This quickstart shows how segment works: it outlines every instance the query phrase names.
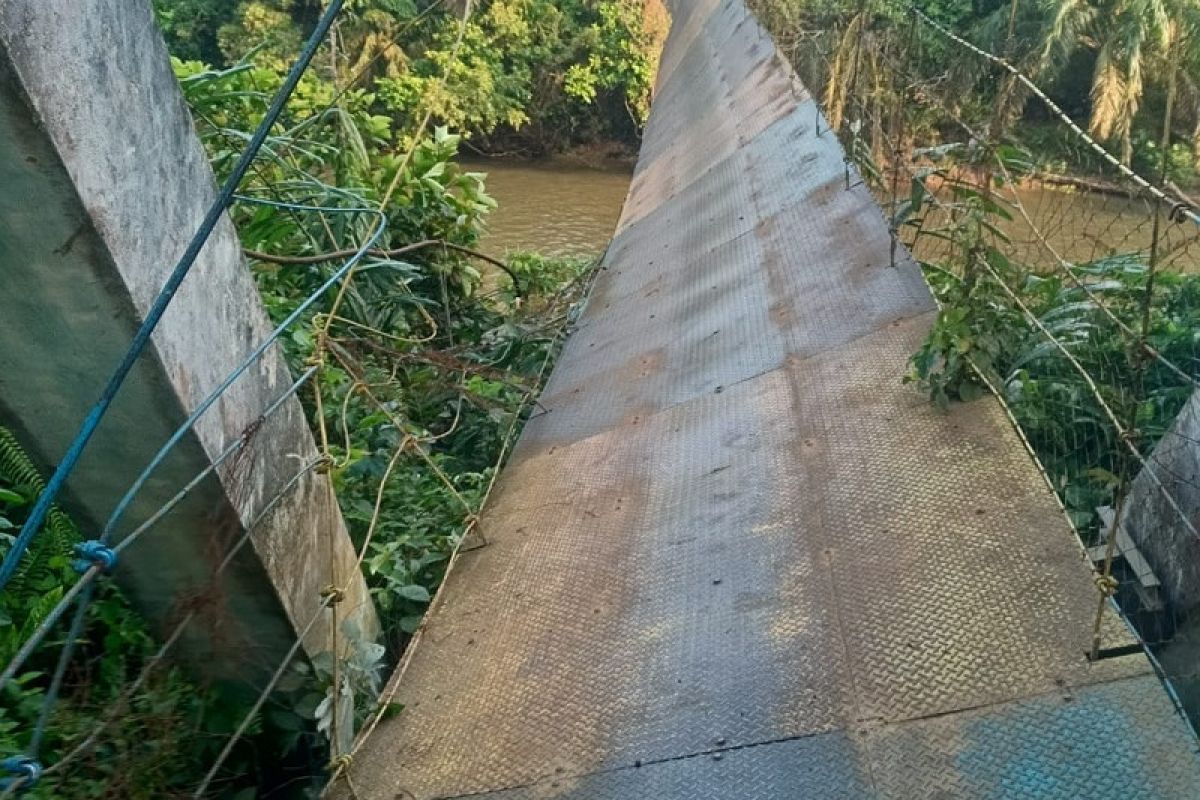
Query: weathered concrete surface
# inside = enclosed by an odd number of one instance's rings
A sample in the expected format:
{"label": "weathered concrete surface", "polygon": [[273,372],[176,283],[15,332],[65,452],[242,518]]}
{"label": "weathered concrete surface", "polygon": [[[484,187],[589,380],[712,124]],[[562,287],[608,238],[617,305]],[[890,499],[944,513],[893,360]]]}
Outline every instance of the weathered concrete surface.
{"label": "weathered concrete surface", "polygon": [[[1176,630],[1171,640],[1161,646],[1159,654],[1164,670],[1171,679],[1193,719],[1200,719],[1200,542],[1193,531],[1200,528],[1200,429],[1200,393],[1195,393],[1189,400],[1148,460],[1153,476],[1144,469],[1133,481],[1123,514],[1125,528],[1160,580]],[[1175,502],[1178,510],[1166,499],[1163,488]]]}
{"label": "weathered concrete surface", "polygon": [[[740,0],[678,0],[636,175],[594,293],[543,394],[544,412],[529,423],[480,523],[489,545],[459,557],[405,669],[392,680],[403,712],[378,726],[349,769],[357,798],[571,798],[575,800],[795,800],[799,798],[1194,798],[1200,790],[1194,739],[1140,654],[1091,663],[1086,658],[1097,595],[1081,547],[997,403],[989,399],[941,413],[901,378],[933,319],[933,302],[911,258],[890,266],[887,225],[864,186],[847,189],[842,152],[808,95]],[[1106,645],[1130,641],[1110,615]]]}
{"label": "weathered concrete surface", "polygon": [[[6,0],[0,4],[0,266],[4,279],[0,305],[0,422],[13,425],[47,467],[61,456],[215,195],[213,177],[172,73],[148,0]],[[264,670],[273,668],[318,607],[320,588],[335,581],[349,588],[342,612],[373,631],[374,615],[326,477],[307,477],[263,524],[229,570],[214,584],[210,579],[227,546],[299,468],[316,454],[299,402],[292,400],[253,434],[250,444],[127,553],[116,576],[151,619],[165,626],[189,609],[203,612],[187,643],[188,663],[213,676],[256,683]],[[93,536],[136,475],[184,418],[271,330],[229,221],[223,218],[68,485],[67,505]],[[292,382],[281,355],[273,351],[230,390],[159,470],[118,529],[118,538],[146,518],[256,421],[264,408]],[[328,649],[331,634],[326,612],[304,643],[309,654]],[[337,578],[331,573],[330,550],[337,562]]]}
{"label": "weathered concrete surface", "polygon": [[[1188,613],[1200,607],[1200,542],[1187,525],[1200,526],[1200,424],[1200,394],[1194,394],[1177,417],[1168,433],[1162,438],[1148,460],[1153,475],[1143,470],[1134,480],[1123,516],[1126,529],[1152,566],[1169,600],[1180,613]],[[1180,510],[1175,509],[1160,488],[1160,482]]]}

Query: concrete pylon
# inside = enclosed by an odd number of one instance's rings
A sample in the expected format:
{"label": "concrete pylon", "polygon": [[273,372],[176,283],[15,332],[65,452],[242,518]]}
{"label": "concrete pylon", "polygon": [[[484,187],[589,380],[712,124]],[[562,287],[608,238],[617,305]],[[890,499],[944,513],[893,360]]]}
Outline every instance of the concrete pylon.
{"label": "concrete pylon", "polygon": [[[0,8],[0,417],[48,468],[59,459],[216,194],[213,177],[180,91],[148,0],[3,0]],[[271,351],[229,390],[172,453],[133,504],[116,539],[147,518],[235,440],[247,435],[248,444],[124,554],[115,576],[147,618],[163,630],[189,610],[200,612],[182,645],[187,663],[207,677],[261,684],[316,614],[302,645],[310,656],[332,648],[331,613],[320,611],[322,588],[338,583],[347,595],[337,609],[340,626],[373,638],[379,626],[327,477],[310,471],[263,520],[227,570],[213,576],[228,547],[317,452],[300,403],[294,397],[260,425],[260,415],[293,382],[280,351]],[[222,219],[69,482],[63,502],[90,536],[98,533],[118,499],[180,423],[272,330],[230,222]]]}
{"label": "concrete pylon", "polygon": [[1196,391],[1190,398],[1148,458],[1149,469],[1143,469],[1132,482],[1123,512],[1123,527],[1148,562],[1161,586],[1174,629],[1172,639],[1158,648],[1160,662],[1193,720],[1200,720],[1200,541],[1194,532],[1200,528],[1200,394]]}

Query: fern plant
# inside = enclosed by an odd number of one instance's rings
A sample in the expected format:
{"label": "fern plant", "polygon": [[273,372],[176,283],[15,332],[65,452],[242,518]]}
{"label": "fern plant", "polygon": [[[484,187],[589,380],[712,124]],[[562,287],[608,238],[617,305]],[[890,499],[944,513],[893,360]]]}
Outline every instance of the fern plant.
{"label": "fern plant", "polygon": [[[62,583],[62,572],[67,567],[73,547],[80,539],[79,531],[70,517],[57,506],[51,506],[43,529],[32,541],[12,582],[6,587],[4,608],[11,622],[18,627],[37,624],[41,619],[38,610],[46,604],[40,601]],[[6,554],[11,542],[9,530],[18,527],[31,503],[45,488],[44,480],[31,458],[10,430],[0,426],[0,533],[6,536],[4,550]]]}

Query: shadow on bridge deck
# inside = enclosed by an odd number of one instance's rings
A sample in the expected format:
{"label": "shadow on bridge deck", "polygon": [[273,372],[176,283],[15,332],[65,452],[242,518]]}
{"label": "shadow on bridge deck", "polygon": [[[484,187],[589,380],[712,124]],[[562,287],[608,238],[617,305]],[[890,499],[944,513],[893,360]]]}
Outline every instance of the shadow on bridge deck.
{"label": "shadow on bridge deck", "polygon": [[[1000,408],[991,399],[939,413],[900,378],[932,319],[932,300],[908,255],[891,267],[886,223],[864,187],[847,189],[841,151],[809,97],[740,0],[679,0],[637,173],[599,283],[542,399],[547,412],[530,423],[481,524],[489,546],[460,556],[398,687],[402,713],[378,727],[349,771],[361,798],[571,798],[575,800],[991,797],[1186,798],[1200,797],[1200,768],[1193,738],[1141,654],[1092,663],[1085,659],[1096,596],[1080,547]],[[1120,622],[1110,618],[1109,645],[1126,640]]]}

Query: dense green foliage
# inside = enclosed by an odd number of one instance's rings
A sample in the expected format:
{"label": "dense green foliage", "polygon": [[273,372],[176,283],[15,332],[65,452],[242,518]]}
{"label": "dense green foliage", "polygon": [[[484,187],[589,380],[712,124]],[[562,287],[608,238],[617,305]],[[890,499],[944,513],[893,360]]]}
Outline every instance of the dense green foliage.
{"label": "dense green foliage", "polygon": [[[1173,108],[1169,177],[1182,182],[1194,182],[1200,157],[1200,6],[1190,0],[1044,0],[1031,2],[939,0],[912,4],[973,43],[1008,60],[1043,87],[1049,96],[1129,165],[1155,176],[1161,167],[1162,121],[1169,94]],[[1095,172],[1101,164],[1073,133],[1058,124],[1024,87],[921,25],[914,26],[902,0],[753,0],[756,9],[810,86],[823,88],[825,105],[836,127],[851,93],[855,102],[885,106],[904,80],[925,84],[948,103],[944,110],[931,112],[920,92],[908,93],[903,127],[911,138],[925,144],[962,136],[945,112],[978,123],[994,138],[1017,137],[1036,157],[1039,168],[1050,171]]]}
{"label": "dense green foliage", "polygon": [[[426,112],[438,123],[471,137],[474,147],[485,151],[542,154],[578,144],[613,139],[634,143],[647,112],[650,86],[662,31],[645,24],[642,0],[487,0],[475,3],[416,0],[359,0],[348,3],[316,70],[331,84],[363,91],[370,111],[388,118],[399,131],[409,132]],[[173,52],[223,68],[248,58],[257,64],[278,70],[291,58],[320,7],[307,0],[155,0]],[[460,22],[468,8],[471,12],[465,25]]]}
{"label": "dense green foliage", "polygon": [[[1003,200],[983,198],[974,185],[951,179],[941,187],[942,201],[958,213],[953,223],[933,231],[953,239],[949,256],[925,265],[928,280],[943,308],[923,347],[913,358],[912,380],[919,382],[939,405],[976,398],[990,386],[1001,394],[1046,470],[1078,531],[1090,539],[1099,529],[1098,507],[1113,505],[1123,477],[1131,478],[1140,468],[1108,413],[1114,415],[1122,428],[1136,432],[1138,450],[1148,454],[1165,433],[1193,391],[1191,384],[1140,348],[1138,333],[1147,319],[1145,343],[1172,364],[1192,365],[1195,361],[1200,327],[1200,274],[1159,270],[1150,289],[1148,260],[1140,253],[1116,254],[1074,266],[1071,273],[1049,271],[1010,260],[1006,238],[995,225],[1013,212]],[[915,207],[908,223],[917,229],[931,206],[932,192],[920,180],[914,184]]]}
{"label": "dense green foliage", "polygon": [[[113,718],[100,745],[25,796],[36,797],[157,798],[172,787],[185,788],[176,782],[179,776],[194,774],[213,753],[209,736],[229,731],[229,720],[220,718],[218,696],[199,690],[174,667],[157,671],[130,703],[125,701],[126,686],[159,648],[147,628],[114,585],[104,584],[91,608],[79,654],[66,681],[65,700],[51,717],[42,757],[54,764],[97,727],[97,720]],[[82,538],[72,520],[56,507],[16,576],[0,597],[0,662],[7,664],[32,631],[78,576],[70,566],[73,545]],[[0,694],[0,754],[22,753],[40,712],[48,675],[54,668],[62,643],[38,651],[15,682]],[[0,428],[0,542],[4,551],[44,483],[36,467],[10,431]]]}

